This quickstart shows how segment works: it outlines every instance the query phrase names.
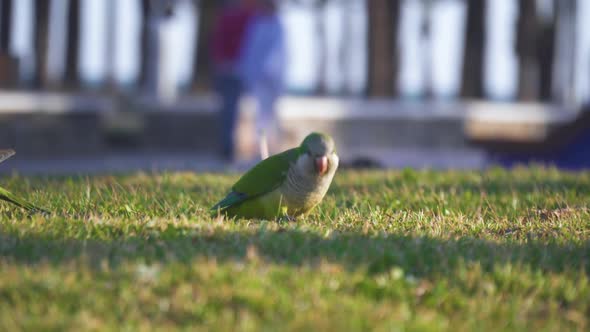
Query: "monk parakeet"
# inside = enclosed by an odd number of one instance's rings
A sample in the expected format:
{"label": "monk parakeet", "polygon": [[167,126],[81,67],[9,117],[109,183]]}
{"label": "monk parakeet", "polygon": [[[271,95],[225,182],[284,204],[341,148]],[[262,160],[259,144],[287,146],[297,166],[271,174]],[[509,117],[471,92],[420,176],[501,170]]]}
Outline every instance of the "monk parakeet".
{"label": "monk parakeet", "polygon": [[[31,203],[27,201],[16,196],[10,192],[1,187],[0,188],[0,199],[14,204],[29,211],[34,212],[47,212],[42,209],[37,207]],[[7,150],[0,150],[0,163],[4,161],[9,158],[15,154],[14,150],[9,149]]]}
{"label": "monk parakeet", "polygon": [[306,214],[321,201],[328,190],[338,166],[339,159],[336,153],[333,139],[329,135],[318,133],[311,133],[303,141],[300,146],[283,152],[263,160],[241,177],[226,197],[212,207],[212,211],[225,214],[232,217],[269,219],[280,218],[292,219]]}

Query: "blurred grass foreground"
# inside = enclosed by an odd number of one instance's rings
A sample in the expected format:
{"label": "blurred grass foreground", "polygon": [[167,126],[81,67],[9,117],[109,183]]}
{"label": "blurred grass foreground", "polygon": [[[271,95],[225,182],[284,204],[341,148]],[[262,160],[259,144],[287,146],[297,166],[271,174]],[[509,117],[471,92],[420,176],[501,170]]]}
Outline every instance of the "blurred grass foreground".
{"label": "blurred grass foreground", "polygon": [[491,169],[485,172],[427,171],[346,171],[338,174],[326,199],[310,217],[291,223],[268,221],[229,220],[209,217],[206,210],[237,178],[233,175],[178,173],[139,174],[120,176],[22,178],[15,175],[1,179],[4,186],[54,211],[51,217],[31,216],[3,203],[0,210],[0,330],[140,330],[178,328],[222,330],[514,330],[587,330],[590,316],[590,222],[588,206],[590,172],[566,173],[553,169],[529,168],[510,170]]}

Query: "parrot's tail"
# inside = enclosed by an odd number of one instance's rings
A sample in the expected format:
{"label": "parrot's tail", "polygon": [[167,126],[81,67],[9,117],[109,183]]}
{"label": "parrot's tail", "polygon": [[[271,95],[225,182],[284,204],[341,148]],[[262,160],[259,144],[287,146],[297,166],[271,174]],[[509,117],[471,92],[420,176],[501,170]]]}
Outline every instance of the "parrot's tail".
{"label": "parrot's tail", "polygon": [[50,212],[42,208],[38,207],[27,201],[16,196],[10,192],[0,187],[0,199],[9,202],[26,210],[30,212],[37,213],[48,213]]}
{"label": "parrot's tail", "polygon": [[[50,212],[38,207],[27,201],[23,199],[19,198],[10,192],[0,187],[0,200],[4,200],[29,211],[35,213],[42,213],[46,214]],[[12,149],[0,149],[0,163],[13,156],[16,152]]]}

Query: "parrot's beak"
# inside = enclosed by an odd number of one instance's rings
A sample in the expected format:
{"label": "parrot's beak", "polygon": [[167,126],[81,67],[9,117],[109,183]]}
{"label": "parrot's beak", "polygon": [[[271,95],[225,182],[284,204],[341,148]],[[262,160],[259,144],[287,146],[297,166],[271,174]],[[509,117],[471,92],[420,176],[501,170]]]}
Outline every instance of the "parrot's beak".
{"label": "parrot's beak", "polygon": [[318,174],[320,175],[324,175],[328,170],[328,159],[326,156],[322,156],[320,157],[316,157],[315,160],[315,168]]}

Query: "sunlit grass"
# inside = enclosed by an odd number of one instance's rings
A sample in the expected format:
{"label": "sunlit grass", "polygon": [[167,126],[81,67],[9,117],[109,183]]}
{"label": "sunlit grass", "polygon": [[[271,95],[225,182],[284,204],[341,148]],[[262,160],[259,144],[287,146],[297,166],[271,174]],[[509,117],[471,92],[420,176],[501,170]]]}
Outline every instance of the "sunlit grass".
{"label": "sunlit grass", "polygon": [[494,169],[484,172],[392,171],[340,172],[323,204],[308,218],[289,223],[272,221],[230,220],[209,216],[207,209],[224,195],[238,175],[177,173],[69,178],[26,178],[15,176],[1,179],[3,186],[54,212],[51,216],[32,215],[5,204],[0,204],[0,330],[113,330],[181,327],[220,330],[480,330],[586,330],[590,322],[590,173],[566,173],[551,169],[520,169],[509,171]]}

